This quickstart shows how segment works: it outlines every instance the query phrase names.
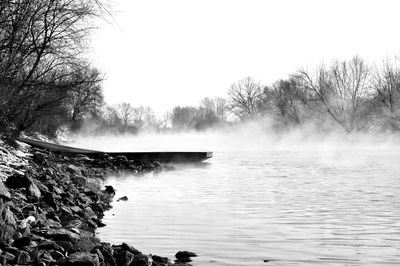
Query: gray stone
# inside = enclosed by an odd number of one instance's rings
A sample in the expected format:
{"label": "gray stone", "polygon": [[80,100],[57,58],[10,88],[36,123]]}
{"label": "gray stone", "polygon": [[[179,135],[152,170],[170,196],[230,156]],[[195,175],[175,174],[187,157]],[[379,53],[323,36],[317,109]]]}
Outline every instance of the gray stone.
{"label": "gray stone", "polygon": [[28,252],[20,250],[19,250],[17,254],[17,264],[23,265],[27,265],[31,263],[30,262],[31,259],[28,253]]}
{"label": "gray stone", "polygon": [[12,242],[13,236],[15,232],[15,227],[9,224],[0,224],[0,242],[6,245],[8,245]]}
{"label": "gray stone", "polygon": [[5,199],[10,199],[11,197],[11,195],[8,189],[9,188],[6,188],[3,182],[4,181],[0,181],[0,197],[7,198]]}
{"label": "gray stone", "polygon": [[56,241],[69,241],[73,243],[75,243],[79,241],[80,237],[79,235],[68,230],[66,229],[60,228],[58,229],[49,229],[45,234],[52,239]]}
{"label": "gray stone", "polygon": [[77,175],[72,179],[74,183],[75,184],[82,187],[85,186],[86,186],[87,182],[87,180],[84,176],[80,175]]}
{"label": "gray stone", "polygon": [[127,201],[128,199],[128,197],[126,196],[122,196],[124,197],[120,197],[117,201]]}
{"label": "gray stone", "polygon": [[36,198],[40,198],[41,197],[41,193],[39,189],[36,185],[35,183],[31,183],[28,188],[28,191],[31,196]]}
{"label": "gray stone", "polygon": [[63,265],[74,266],[100,266],[99,258],[98,258],[97,254],[93,254],[85,252],[82,252],[78,253],[74,253],[68,256],[65,264]]}
{"label": "gray stone", "polygon": [[82,236],[80,240],[72,247],[73,251],[78,252],[91,252],[96,246],[100,244],[100,242],[98,238],[91,236],[93,237],[87,236]]}
{"label": "gray stone", "polygon": [[81,168],[74,165],[68,165],[68,166],[66,170],[72,174],[77,175],[82,175],[82,170]]}
{"label": "gray stone", "polygon": [[196,257],[197,255],[195,253],[187,251],[180,251],[176,253],[175,256],[178,260],[181,259],[183,259],[191,257]]}

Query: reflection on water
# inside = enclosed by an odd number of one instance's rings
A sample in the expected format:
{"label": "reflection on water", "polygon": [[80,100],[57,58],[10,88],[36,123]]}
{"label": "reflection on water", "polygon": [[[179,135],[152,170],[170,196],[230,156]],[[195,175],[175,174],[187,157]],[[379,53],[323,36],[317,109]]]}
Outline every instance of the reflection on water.
{"label": "reflection on water", "polygon": [[[199,254],[193,261],[193,265],[400,265],[400,166],[398,162],[400,151],[393,149],[356,148],[352,149],[312,149],[270,148],[246,150],[238,147],[234,151],[212,142],[203,147],[214,149],[214,157],[208,164],[198,165],[176,166],[176,170],[142,175],[110,176],[106,183],[117,188],[116,198],[128,195],[129,201],[113,202],[114,208],[105,214],[104,221],[107,226],[99,230],[99,236],[105,241],[116,243],[127,242],[144,252],[171,257],[179,250],[189,250]],[[132,142],[136,149],[150,143]]]}

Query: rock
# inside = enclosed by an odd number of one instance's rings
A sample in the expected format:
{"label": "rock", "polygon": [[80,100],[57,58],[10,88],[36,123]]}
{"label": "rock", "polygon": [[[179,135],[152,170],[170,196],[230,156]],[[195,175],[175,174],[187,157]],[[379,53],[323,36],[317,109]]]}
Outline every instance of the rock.
{"label": "rock", "polygon": [[56,200],[56,195],[53,193],[48,193],[44,196],[43,201],[51,207],[56,211],[58,211],[58,204]]}
{"label": "rock", "polygon": [[68,251],[72,249],[73,245],[70,241],[55,241],[57,245],[58,245],[64,249],[66,251]]}
{"label": "rock", "polygon": [[98,257],[101,264],[104,262],[104,257],[100,250],[99,251],[99,247],[97,247],[90,253],[94,253],[97,254]]}
{"label": "rock", "polygon": [[82,211],[82,209],[78,206],[71,206],[70,209],[75,213],[83,212]]}
{"label": "rock", "polygon": [[127,162],[128,160],[126,156],[122,155],[119,155],[115,157],[115,160],[122,162]]}
{"label": "rock", "polygon": [[9,206],[4,206],[2,200],[0,200],[0,223],[4,222],[5,223],[14,227],[16,227],[16,220],[14,215],[12,211],[11,211]]}
{"label": "rock", "polygon": [[30,263],[30,261],[31,259],[28,252],[20,250],[19,250],[17,254],[17,259],[16,264],[25,265],[31,264]]}
{"label": "rock", "polygon": [[27,226],[31,223],[35,222],[36,218],[33,216],[28,216],[27,218],[20,221],[19,228],[23,229],[27,228]]}
{"label": "rock", "polygon": [[7,187],[15,189],[20,188],[27,188],[32,182],[32,181],[26,174],[24,175],[19,174],[15,174],[8,177],[5,184],[6,184]]}
{"label": "rock", "polygon": [[58,229],[50,229],[44,234],[47,236],[56,241],[69,241],[73,243],[77,243],[79,241],[80,237],[79,235],[68,230],[66,229],[60,228]]}
{"label": "rock", "polygon": [[141,254],[141,252],[132,246],[129,245],[124,242],[124,243],[121,244],[120,248],[123,250],[129,251],[131,253],[135,255]]}
{"label": "rock", "polygon": [[14,261],[16,256],[8,252],[4,252],[0,257],[1,259],[0,261],[2,262],[7,261],[5,262],[10,262]]}
{"label": "rock", "polygon": [[91,252],[96,246],[100,245],[100,241],[98,238],[91,236],[82,236],[80,240],[73,246],[72,250],[76,252]]}
{"label": "rock", "polygon": [[82,162],[87,162],[85,163],[91,162],[94,160],[85,155],[81,154],[78,154],[74,157],[75,161]]}
{"label": "rock", "polygon": [[124,197],[120,197],[117,201],[127,201],[128,199],[128,197],[126,196],[122,196]]}
{"label": "rock", "polygon": [[4,198],[5,199],[10,199],[11,197],[11,195],[8,189],[9,188],[6,188],[3,182],[4,181],[0,181],[0,197]]}
{"label": "rock", "polygon": [[87,207],[84,209],[85,217],[86,219],[97,218],[97,216],[92,209],[93,208]]}
{"label": "rock", "polygon": [[18,238],[14,240],[13,245],[14,246],[18,248],[23,248],[21,247],[28,246],[30,244],[31,240],[29,237],[20,237],[22,238]]}
{"label": "rock", "polygon": [[100,266],[99,258],[98,258],[97,254],[93,254],[85,252],[82,252],[78,253],[74,253],[68,256],[63,264],[63,265],[68,266]]}
{"label": "rock", "polygon": [[82,174],[82,170],[81,168],[71,164],[72,165],[68,165],[66,169],[69,172],[74,175],[82,175],[83,173]]}
{"label": "rock", "polygon": [[91,178],[86,180],[85,193],[86,191],[90,192],[91,191],[97,194],[100,193],[101,189],[101,187],[98,181]]}
{"label": "rock", "polygon": [[49,240],[45,240],[47,241],[44,241],[38,244],[38,249],[45,250],[55,250],[59,248],[59,244],[58,246],[54,241]]}
{"label": "rock", "polygon": [[146,255],[142,254],[138,254],[134,256],[134,259],[129,266],[152,266],[152,260],[151,256]]}
{"label": "rock", "polygon": [[39,163],[37,164],[42,164],[46,161],[46,157],[43,153],[39,152],[35,152],[33,158],[34,162]]}
{"label": "rock", "polygon": [[111,186],[105,186],[105,190],[104,191],[109,194],[114,195],[115,195],[115,189]]}
{"label": "rock", "polygon": [[152,257],[153,261],[160,265],[166,265],[170,264],[170,260],[166,257],[156,256],[158,255],[153,255]]}
{"label": "rock", "polygon": [[57,251],[52,250],[54,251],[50,251],[50,255],[51,255],[53,259],[58,260],[62,258],[64,258],[64,254],[59,251],[55,250]]}
{"label": "rock", "polygon": [[86,186],[87,182],[87,180],[84,176],[80,175],[75,175],[73,179],[72,179],[75,184],[82,187]]}
{"label": "rock", "polygon": [[105,243],[101,243],[101,246],[99,248],[104,258],[105,265],[112,266],[116,266],[116,263],[114,257],[112,255],[112,251],[109,245],[110,244]]}
{"label": "rock", "polygon": [[130,264],[134,259],[134,254],[131,253],[131,252],[124,250],[118,250],[120,251],[114,250],[114,255],[115,261],[117,265],[129,266]]}
{"label": "rock", "polygon": [[60,228],[62,227],[61,223],[58,222],[51,219],[47,219],[49,220],[46,220],[45,226],[49,228]]}
{"label": "rock", "polygon": [[28,191],[31,196],[37,198],[37,199],[41,197],[41,193],[39,189],[36,185],[35,183],[31,183],[28,188]]}
{"label": "rock", "polygon": [[175,256],[175,257],[179,260],[192,257],[196,257],[197,255],[195,253],[187,251],[180,251],[176,253]]}

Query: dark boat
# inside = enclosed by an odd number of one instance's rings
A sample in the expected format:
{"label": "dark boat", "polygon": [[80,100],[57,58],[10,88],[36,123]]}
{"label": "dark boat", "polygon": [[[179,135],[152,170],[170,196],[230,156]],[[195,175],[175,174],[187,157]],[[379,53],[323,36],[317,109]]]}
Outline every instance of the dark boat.
{"label": "dark boat", "polygon": [[77,148],[63,145],[56,144],[35,140],[24,138],[19,138],[18,140],[25,143],[37,148],[49,150],[56,153],[60,153],[68,155],[72,155],[82,154],[94,158],[104,155],[106,153],[111,156],[116,156],[121,155],[125,156],[130,160],[141,161],[139,162],[156,161],[165,163],[168,162],[198,162],[206,160],[213,156],[213,152],[108,152],[93,150]]}

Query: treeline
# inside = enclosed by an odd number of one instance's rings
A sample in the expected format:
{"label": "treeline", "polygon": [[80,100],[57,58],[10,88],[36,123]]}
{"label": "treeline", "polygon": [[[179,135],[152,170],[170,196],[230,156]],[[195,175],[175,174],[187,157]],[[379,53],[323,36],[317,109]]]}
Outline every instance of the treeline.
{"label": "treeline", "polygon": [[[302,69],[291,75],[286,79],[279,80],[269,86],[263,85],[248,77],[233,84],[228,91],[228,97],[223,106],[223,116],[219,116],[219,120],[208,119],[202,120],[201,127],[197,126],[196,114],[200,108],[188,107],[183,108],[177,107],[173,109],[171,118],[173,128],[205,128],[229,121],[241,121],[268,116],[275,128],[280,129],[297,126],[308,123],[312,123],[321,129],[329,130],[336,126],[347,132],[376,130],[380,131],[385,130],[396,131],[400,129],[400,69],[397,64],[397,58],[387,60],[379,66],[371,66],[359,57],[355,57],[348,61],[334,61],[328,66],[322,65],[310,71]],[[186,115],[177,115],[182,109]],[[217,117],[216,111],[208,117]]]}
{"label": "treeline", "polygon": [[122,103],[111,106],[107,105],[103,105],[103,107],[98,109],[88,117],[79,121],[72,129],[78,131],[88,131],[88,133],[132,133],[134,134],[140,131],[191,130],[191,129],[200,130],[206,129],[211,127],[225,125],[227,122],[227,103],[225,99],[216,97],[217,98],[204,98],[197,107],[189,106],[182,107],[178,106],[173,108],[171,111],[166,113],[163,118],[158,118],[150,107],[142,107],[144,106],[135,107],[129,103]]}
{"label": "treeline", "polygon": [[45,0],[37,1],[15,0],[1,0],[0,6],[0,127],[3,132],[13,134],[25,130],[33,130],[42,132],[53,136],[60,125],[71,124],[95,112],[101,106],[103,99],[101,87],[102,74],[85,59],[89,33],[93,28],[93,21],[104,13],[104,8],[98,0]]}
{"label": "treeline", "polygon": [[400,70],[396,64],[397,59],[387,60],[380,66],[371,66],[358,56],[348,61],[334,61],[328,66],[322,65],[312,71],[300,70],[293,74],[287,79],[276,81],[272,86],[262,86],[251,79],[247,78],[233,85],[229,91],[229,107],[232,113],[241,120],[253,117],[266,115],[271,116],[277,127],[294,126],[311,122],[328,129],[333,126],[338,126],[347,132],[373,130],[399,130],[400,114]]}

